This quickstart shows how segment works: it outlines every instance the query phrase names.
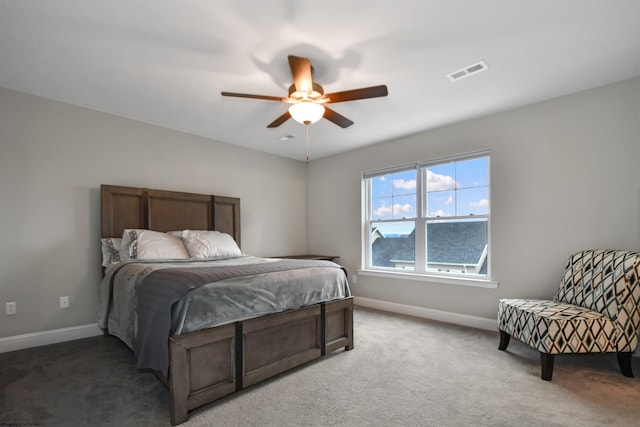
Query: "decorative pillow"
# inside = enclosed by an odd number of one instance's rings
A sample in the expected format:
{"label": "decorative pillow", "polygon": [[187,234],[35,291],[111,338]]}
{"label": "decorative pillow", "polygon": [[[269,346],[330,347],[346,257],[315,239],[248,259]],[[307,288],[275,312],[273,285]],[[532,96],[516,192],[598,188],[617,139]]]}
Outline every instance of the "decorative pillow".
{"label": "decorative pillow", "polygon": [[126,229],[123,234],[121,251],[125,258],[130,259],[187,259],[189,256],[180,238],[166,233],[149,230],[139,229]]}
{"label": "decorative pillow", "polygon": [[120,250],[122,239],[120,238],[101,238],[102,256],[102,267],[108,267],[114,264],[120,263],[122,260]]}
{"label": "decorative pillow", "polygon": [[233,238],[228,234],[215,231],[211,231],[201,230],[197,231],[191,230],[183,230],[182,235],[182,239],[191,258],[204,258],[241,256],[242,252]]}

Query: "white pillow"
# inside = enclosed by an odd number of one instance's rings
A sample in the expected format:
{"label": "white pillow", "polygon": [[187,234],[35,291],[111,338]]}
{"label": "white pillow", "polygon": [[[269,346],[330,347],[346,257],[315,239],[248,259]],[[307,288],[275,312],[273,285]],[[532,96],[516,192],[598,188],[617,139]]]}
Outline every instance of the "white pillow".
{"label": "white pillow", "polygon": [[101,239],[102,261],[102,267],[108,267],[114,264],[116,264],[122,261],[120,250],[122,238],[103,238]]}
{"label": "white pillow", "polygon": [[204,258],[241,256],[242,252],[233,238],[228,234],[215,231],[211,231],[201,230],[197,231],[191,230],[183,230],[182,235],[182,239],[191,258]]}
{"label": "white pillow", "polygon": [[126,229],[123,234],[122,241],[121,252],[125,258],[132,259],[187,259],[189,256],[183,243],[180,238],[166,233],[149,230],[139,229]]}

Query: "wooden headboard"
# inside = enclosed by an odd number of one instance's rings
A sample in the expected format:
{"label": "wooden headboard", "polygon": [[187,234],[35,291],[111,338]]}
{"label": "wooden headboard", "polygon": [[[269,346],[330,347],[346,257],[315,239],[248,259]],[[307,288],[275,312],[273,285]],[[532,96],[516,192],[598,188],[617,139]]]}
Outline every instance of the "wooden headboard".
{"label": "wooden headboard", "polygon": [[215,230],[230,234],[240,247],[240,199],[229,197],[139,188],[108,185],[101,185],[101,213],[102,237],[121,237],[125,229],[148,229],[157,231],[202,230]]}

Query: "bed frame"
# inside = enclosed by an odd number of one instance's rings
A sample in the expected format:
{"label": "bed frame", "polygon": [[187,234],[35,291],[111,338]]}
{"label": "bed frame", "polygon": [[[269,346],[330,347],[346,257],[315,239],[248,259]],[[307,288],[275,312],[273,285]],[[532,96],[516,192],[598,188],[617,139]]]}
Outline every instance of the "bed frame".
{"label": "bed frame", "polygon": [[[344,299],[237,322],[194,332],[169,337],[170,366],[168,379],[160,372],[155,373],[169,389],[171,397],[170,415],[172,426],[187,421],[189,411],[327,354],[341,348],[353,350],[353,298]],[[240,199],[229,197],[107,185],[101,185],[102,237],[121,237],[125,228],[136,228],[166,231],[189,229],[196,230],[215,230],[231,234],[240,247]]]}

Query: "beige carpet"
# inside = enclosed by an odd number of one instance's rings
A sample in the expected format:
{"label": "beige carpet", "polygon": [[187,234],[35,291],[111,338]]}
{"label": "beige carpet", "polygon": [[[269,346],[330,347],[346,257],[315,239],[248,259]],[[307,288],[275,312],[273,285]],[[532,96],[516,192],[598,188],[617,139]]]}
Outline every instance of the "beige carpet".
{"label": "beige carpet", "polygon": [[[539,380],[539,354],[513,339],[507,352],[497,351],[498,334],[366,309],[357,308],[355,312],[355,351],[337,353],[192,412],[186,426],[561,426],[640,425],[640,379],[622,377],[614,355],[557,356],[553,382]],[[115,338],[99,337],[0,355],[0,424],[33,424],[47,426],[154,426],[169,425],[168,393],[152,374],[136,372],[132,353]],[[633,357],[633,370],[640,377],[640,359]]]}

